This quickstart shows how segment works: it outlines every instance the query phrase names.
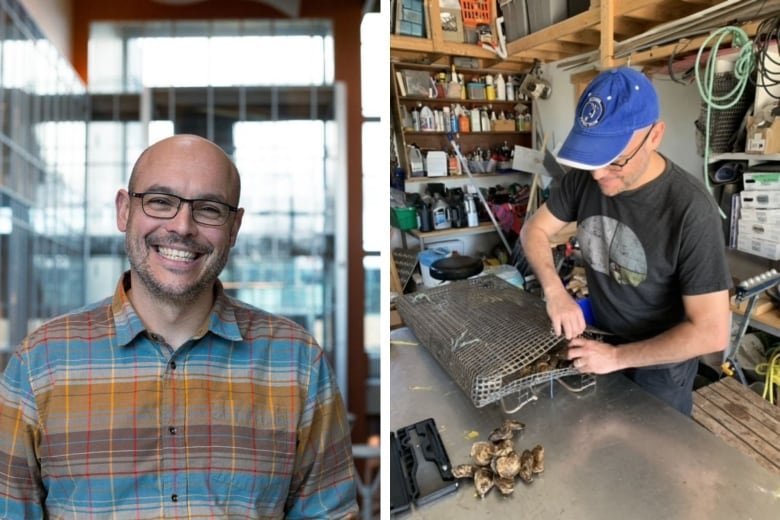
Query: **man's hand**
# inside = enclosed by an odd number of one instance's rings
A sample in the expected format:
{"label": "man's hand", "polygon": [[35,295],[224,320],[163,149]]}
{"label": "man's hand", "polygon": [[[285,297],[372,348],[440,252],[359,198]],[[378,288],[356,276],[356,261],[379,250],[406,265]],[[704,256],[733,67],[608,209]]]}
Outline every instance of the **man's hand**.
{"label": "man's hand", "polygon": [[547,313],[552,322],[553,330],[556,336],[564,335],[568,340],[577,337],[585,330],[586,324],[582,310],[572,297],[564,290],[551,294],[545,294]]}
{"label": "man's hand", "polygon": [[573,366],[583,373],[600,374],[610,373],[622,369],[618,362],[617,355],[617,347],[598,341],[578,337],[571,340],[568,349],[568,359],[573,360]]}

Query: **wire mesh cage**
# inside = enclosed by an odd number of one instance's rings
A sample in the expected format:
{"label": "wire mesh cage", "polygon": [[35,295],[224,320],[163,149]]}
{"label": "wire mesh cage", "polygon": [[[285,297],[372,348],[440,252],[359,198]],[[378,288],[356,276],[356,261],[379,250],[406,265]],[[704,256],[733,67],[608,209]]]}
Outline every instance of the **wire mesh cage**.
{"label": "wire mesh cage", "polygon": [[571,375],[580,374],[566,358],[566,341],[554,335],[542,301],[494,275],[485,275],[475,278],[457,281],[404,296],[396,301],[397,309],[404,322],[478,408],[515,394],[519,394],[535,386]]}
{"label": "wire mesh cage", "polygon": [[[709,147],[710,153],[725,153],[737,151],[738,145],[739,129],[744,118],[751,105],[754,95],[754,88],[746,88],[737,102],[728,109],[712,109],[710,117]],[[732,72],[724,72],[715,74],[712,92],[712,96],[716,99],[729,93],[737,86],[738,80]],[[702,101],[700,109],[699,118],[695,121],[697,154],[704,156],[707,122],[707,103]]]}

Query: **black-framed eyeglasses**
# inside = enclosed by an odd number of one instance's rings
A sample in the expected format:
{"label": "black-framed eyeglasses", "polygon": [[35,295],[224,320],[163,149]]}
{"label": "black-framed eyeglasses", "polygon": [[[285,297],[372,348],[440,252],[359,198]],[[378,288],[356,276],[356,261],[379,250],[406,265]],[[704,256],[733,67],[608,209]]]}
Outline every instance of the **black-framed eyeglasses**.
{"label": "black-framed eyeglasses", "polygon": [[189,199],[168,193],[152,192],[132,192],[128,192],[132,197],[140,198],[143,211],[149,217],[160,219],[173,219],[178,213],[183,203],[190,204],[192,217],[194,221],[200,224],[212,226],[220,226],[226,222],[231,212],[235,212],[239,209],[223,202],[206,199]]}
{"label": "black-framed eyeglasses", "polygon": [[618,161],[612,162],[607,165],[608,168],[621,169],[625,167],[638,153],[642,149],[654,127],[656,123],[653,123],[643,139],[634,152],[630,154],[627,158],[622,159]]}

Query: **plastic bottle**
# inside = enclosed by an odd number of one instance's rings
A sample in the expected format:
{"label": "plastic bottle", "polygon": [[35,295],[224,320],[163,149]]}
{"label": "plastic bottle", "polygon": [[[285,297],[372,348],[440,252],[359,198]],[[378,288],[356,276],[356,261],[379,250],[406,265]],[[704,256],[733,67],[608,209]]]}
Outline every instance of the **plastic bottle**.
{"label": "plastic bottle", "polygon": [[506,84],[503,75],[499,73],[496,78],[496,100],[506,100]]}
{"label": "plastic bottle", "polygon": [[449,82],[447,88],[447,97],[453,99],[458,99],[461,97],[460,88],[460,84],[458,81],[458,76],[455,70],[454,64],[452,64],[452,70]]}
{"label": "plastic bottle", "polygon": [[447,132],[451,131],[451,115],[449,106],[444,106],[442,109],[442,128],[437,131]]}
{"label": "plastic bottle", "polygon": [[458,121],[458,125],[461,133],[470,133],[470,121],[469,117],[463,109],[459,109]]}
{"label": "plastic bottle", "polygon": [[459,161],[456,154],[451,151],[448,156],[448,175],[453,176],[461,175],[462,174]]}
{"label": "plastic bottle", "polygon": [[490,74],[485,77],[486,85],[485,89],[486,95],[486,100],[496,100],[496,93],[495,86],[493,82],[493,78]]}
{"label": "plastic bottle", "polygon": [[435,196],[435,201],[432,208],[432,214],[433,228],[436,230],[447,229],[451,227],[449,216],[449,205],[441,197],[438,193]]}
{"label": "plastic bottle", "polygon": [[458,82],[460,86],[460,99],[464,100],[467,99],[467,90],[466,88],[464,75],[462,73],[458,73]]}
{"label": "plastic bottle", "polygon": [[490,119],[486,109],[483,106],[480,116],[480,122],[481,130],[484,132],[490,131],[491,129]]}
{"label": "plastic bottle", "polygon": [[435,124],[434,115],[431,109],[427,106],[423,106],[420,112],[420,131],[435,131]]}
{"label": "plastic bottle", "polygon": [[421,104],[418,104],[418,106],[414,107],[411,112],[413,130],[418,133],[421,129],[420,111],[418,107],[421,107]]}
{"label": "plastic bottle", "polygon": [[514,80],[513,76],[508,76],[508,79],[506,83],[506,99],[509,101],[515,101],[515,87]]}
{"label": "plastic bottle", "polygon": [[477,132],[481,131],[480,113],[478,108],[474,107],[470,113],[470,126],[472,132]]}

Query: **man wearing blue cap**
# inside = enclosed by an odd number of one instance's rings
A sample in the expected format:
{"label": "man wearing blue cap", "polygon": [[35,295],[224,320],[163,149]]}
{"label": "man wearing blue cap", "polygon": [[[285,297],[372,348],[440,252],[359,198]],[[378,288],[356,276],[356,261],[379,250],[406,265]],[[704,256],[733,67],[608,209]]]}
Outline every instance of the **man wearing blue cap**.
{"label": "man wearing blue cap", "polygon": [[[640,72],[624,67],[601,72],[589,85],[578,102],[574,126],[558,153],[558,162],[573,169],[563,177],[560,186],[524,226],[520,235],[525,253],[543,288],[548,313],[555,333],[570,339],[569,357],[580,372],[602,374],[622,370],[643,388],[688,416],[692,409],[692,389],[700,355],[724,350],[730,338],[730,314],[728,298],[730,275],[725,255],[725,246],[717,205],[702,183],[657,151],[667,128],[659,118],[659,103],[653,84]],[[582,310],[565,289],[555,269],[549,239],[571,221],[577,221],[577,233],[586,273],[595,327],[612,333],[604,343],[579,337],[586,325]]]}

